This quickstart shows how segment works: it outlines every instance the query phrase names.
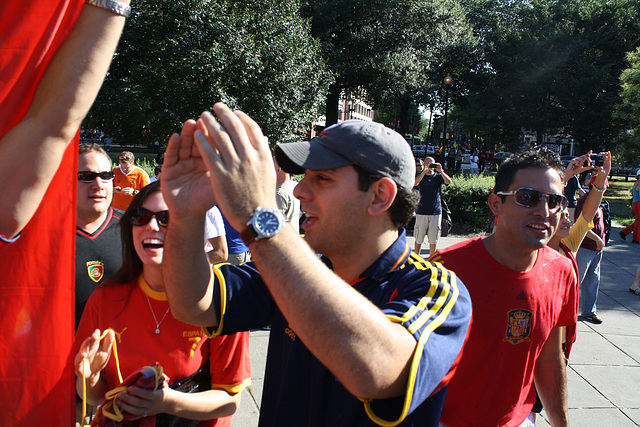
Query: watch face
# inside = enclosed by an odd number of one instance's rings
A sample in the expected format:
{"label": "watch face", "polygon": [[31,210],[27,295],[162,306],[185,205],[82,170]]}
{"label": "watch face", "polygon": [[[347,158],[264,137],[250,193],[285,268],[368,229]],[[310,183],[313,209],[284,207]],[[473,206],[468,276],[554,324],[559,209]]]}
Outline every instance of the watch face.
{"label": "watch face", "polygon": [[262,211],[257,215],[255,219],[254,226],[257,232],[261,235],[265,237],[271,237],[277,233],[282,226],[282,224],[279,218],[275,213],[268,211]]}

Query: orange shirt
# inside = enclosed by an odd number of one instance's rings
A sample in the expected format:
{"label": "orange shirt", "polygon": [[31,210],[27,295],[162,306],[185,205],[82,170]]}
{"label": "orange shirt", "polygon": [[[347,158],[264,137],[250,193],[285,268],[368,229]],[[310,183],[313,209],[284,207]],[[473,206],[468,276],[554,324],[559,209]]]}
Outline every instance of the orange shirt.
{"label": "orange shirt", "polygon": [[138,190],[149,184],[149,176],[144,170],[136,166],[127,174],[123,173],[119,165],[112,170],[115,172],[114,184],[113,182],[114,189],[112,207],[124,211],[126,210],[133,199],[134,195],[126,195],[122,193],[116,193],[114,188],[119,187],[122,189],[129,187]]}

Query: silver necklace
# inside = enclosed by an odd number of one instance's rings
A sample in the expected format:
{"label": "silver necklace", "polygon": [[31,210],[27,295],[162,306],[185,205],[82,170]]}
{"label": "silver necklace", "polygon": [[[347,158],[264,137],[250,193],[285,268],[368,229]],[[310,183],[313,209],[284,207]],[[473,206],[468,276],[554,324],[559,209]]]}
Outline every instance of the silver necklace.
{"label": "silver necklace", "polygon": [[150,300],[147,294],[145,293],[146,298],[153,317],[156,324],[155,334],[160,334],[161,332],[160,325],[164,320],[168,314],[170,310],[170,307],[168,307],[164,315],[160,321],[161,322],[158,322],[155,314],[151,305]]}

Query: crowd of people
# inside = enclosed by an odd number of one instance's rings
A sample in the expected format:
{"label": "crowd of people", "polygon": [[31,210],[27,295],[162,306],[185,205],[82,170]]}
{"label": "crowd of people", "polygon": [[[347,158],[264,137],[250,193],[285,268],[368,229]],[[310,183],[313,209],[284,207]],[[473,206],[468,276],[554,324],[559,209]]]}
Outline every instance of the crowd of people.
{"label": "crowd of people", "polygon": [[[496,219],[494,233],[437,250],[441,216],[441,187],[452,180],[433,158],[415,159],[403,137],[379,123],[350,120],[329,127],[313,140],[275,145],[273,153],[259,125],[248,116],[219,102],[170,136],[159,179],[152,183],[131,152],[122,152],[113,171],[109,155],[98,144],[78,144],[78,128],[100,88],[130,9],[127,1],[92,1],[58,9],[54,3],[26,15],[16,5],[4,15],[8,28],[25,31],[29,51],[47,59],[37,66],[1,70],[9,89],[0,89],[3,105],[18,105],[10,118],[0,123],[0,180],[6,183],[0,218],[0,260],[4,298],[0,300],[3,346],[0,352],[0,410],[7,425],[72,425],[76,418],[84,424],[85,404],[95,405],[94,425],[128,421],[143,425],[228,425],[251,378],[247,331],[271,326],[259,425],[352,426],[531,426],[542,404],[552,426],[567,426],[566,359],[576,338],[580,293],[582,320],[602,323],[596,311],[601,252],[606,240],[601,202],[611,167],[611,153],[603,153],[604,165],[595,169],[588,193],[578,200],[572,222],[564,186],[572,176],[594,168],[588,155],[576,158],[565,169],[556,154],[541,148],[518,153],[501,164],[488,204]],[[408,246],[405,227],[417,212],[415,250]],[[482,159],[474,151],[470,158],[471,170],[481,170]],[[419,254],[425,236],[431,246],[428,261]],[[290,177],[305,174],[296,185]]]}

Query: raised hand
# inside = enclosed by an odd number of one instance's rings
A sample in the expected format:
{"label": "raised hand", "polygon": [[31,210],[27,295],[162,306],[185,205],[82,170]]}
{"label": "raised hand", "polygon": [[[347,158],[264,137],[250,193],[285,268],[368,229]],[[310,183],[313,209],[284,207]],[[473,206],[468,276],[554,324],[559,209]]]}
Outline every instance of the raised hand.
{"label": "raised hand", "polygon": [[172,215],[181,215],[193,212],[204,213],[216,203],[210,183],[210,177],[202,157],[193,140],[193,136],[197,123],[193,120],[187,120],[184,124],[180,135],[174,134],[170,137],[164,159],[161,178],[161,187],[163,195]]}
{"label": "raised hand", "polygon": [[105,337],[101,340],[101,333],[99,329],[96,329],[91,336],[86,339],[82,344],[79,351],[75,357],[74,362],[76,376],[80,377],[85,376],[90,387],[94,386],[98,382],[101,372],[106,366],[110,357],[113,343],[115,336],[114,332],[110,330],[106,333]]}
{"label": "raised hand", "polygon": [[233,227],[240,230],[244,228],[258,206],[273,208],[277,208],[275,193],[276,177],[271,152],[259,126],[245,114],[239,111],[232,112],[224,103],[216,103],[213,108],[220,122],[209,112],[204,112],[198,121],[197,129],[194,134],[194,139],[210,174],[211,184],[220,208]]}
{"label": "raised hand", "polygon": [[603,152],[599,153],[603,156],[603,169],[605,173],[606,171],[606,175],[609,175],[611,171],[612,165],[612,155],[610,151],[606,151],[608,152]]}
{"label": "raised hand", "polygon": [[581,156],[575,158],[570,161],[565,170],[565,182],[574,175],[578,175],[586,171],[591,170],[594,168],[592,165],[590,156],[592,152],[590,149],[590,151]]}

